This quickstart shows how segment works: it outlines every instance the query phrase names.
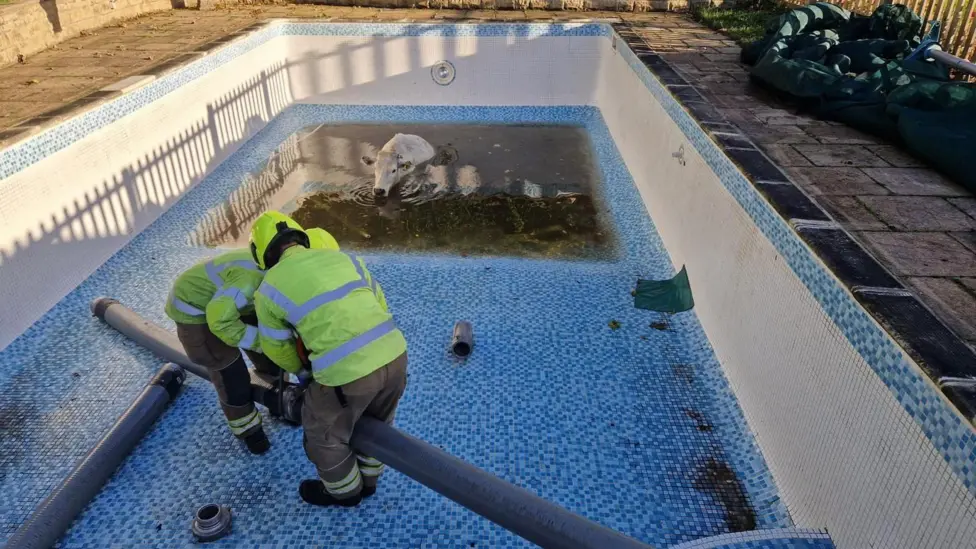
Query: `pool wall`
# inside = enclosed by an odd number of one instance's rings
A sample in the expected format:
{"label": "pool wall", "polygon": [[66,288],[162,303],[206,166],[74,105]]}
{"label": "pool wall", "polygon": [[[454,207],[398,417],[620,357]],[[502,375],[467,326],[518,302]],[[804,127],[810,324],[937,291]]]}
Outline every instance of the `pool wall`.
{"label": "pool wall", "polygon": [[[0,204],[0,293],[6,311],[0,329],[0,344],[4,347],[291,103],[438,105],[597,105],[636,183],[676,268],[686,264],[696,299],[696,312],[734,391],[721,397],[738,400],[756,440],[742,440],[744,457],[758,444],[772,471],[780,495],[797,527],[828,528],[839,547],[968,547],[976,534],[974,435],[970,424],[948,403],[934,385],[868,315],[674,99],[607,25],[358,25],[276,22],[140,89],[0,152],[3,200]],[[458,76],[450,86],[437,86],[430,78],[430,64],[445,58],[455,64]],[[225,217],[253,216],[254,211],[226,212]],[[769,482],[760,476],[745,482]]]}

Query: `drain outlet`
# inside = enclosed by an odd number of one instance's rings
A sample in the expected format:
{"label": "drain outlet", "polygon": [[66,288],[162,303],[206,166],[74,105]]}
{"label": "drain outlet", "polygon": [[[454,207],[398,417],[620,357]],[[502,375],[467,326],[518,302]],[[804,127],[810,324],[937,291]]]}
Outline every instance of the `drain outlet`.
{"label": "drain outlet", "polygon": [[208,504],[199,508],[196,512],[192,524],[191,529],[195,537],[202,542],[207,542],[214,541],[223,537],[230,533],[232,520],[230,507],[214,504]]}
{"label": "drain outlet", "polygon": [[456,76],[456,69],[449,61],[443,60],[434,64],[431,69],[431,76],[435,83],[442,86],[446,86],[452,83]]}

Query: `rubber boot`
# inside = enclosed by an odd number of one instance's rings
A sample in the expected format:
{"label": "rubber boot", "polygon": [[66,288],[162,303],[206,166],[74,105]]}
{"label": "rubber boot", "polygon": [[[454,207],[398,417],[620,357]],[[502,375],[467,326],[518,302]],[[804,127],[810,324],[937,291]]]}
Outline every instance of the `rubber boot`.
{"label": "rubber boot", "polygon": [[245,436],[243,439],[248,449],[252,454],[259,455],[264,453],[270,449],[270,442],[261,427],[258,430]]}
{"label": "rubber boot", "polygon": [[320,479],[309,479],[302,481],[299,492],[301,499],[307,503],[318,506],[325,507],[337,506],[346,507],[355,507],[362,501],[363,497],[362,493],[350,498],[340,499],[336,499],[327,492],[324,485]]}

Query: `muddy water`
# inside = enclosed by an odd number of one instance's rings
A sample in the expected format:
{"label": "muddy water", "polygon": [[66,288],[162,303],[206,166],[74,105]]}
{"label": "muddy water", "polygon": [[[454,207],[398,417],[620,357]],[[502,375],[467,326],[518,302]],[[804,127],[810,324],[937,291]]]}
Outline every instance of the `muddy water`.
{"label": "muddy water", "polygon": [[[290,213],[305,227],[321,227],[331,232],[344,248],[564,258],[589,257],[608,253],[612,240],[595,191],[601,184],[587,135],[582,128],[561,126],[412,125],[345,125],[309,127],[288,138],[262,167],[247,178],[226,204],[209,213],[191,237],[193,243],[210,246],[246,246],[248,225],[264,210],[277,209]],[[373,199],[373,168],[362,160],[373,156],[397,132],[420,135],[434,146],[440,154],[428,165],[418,167],[385,200]]]}

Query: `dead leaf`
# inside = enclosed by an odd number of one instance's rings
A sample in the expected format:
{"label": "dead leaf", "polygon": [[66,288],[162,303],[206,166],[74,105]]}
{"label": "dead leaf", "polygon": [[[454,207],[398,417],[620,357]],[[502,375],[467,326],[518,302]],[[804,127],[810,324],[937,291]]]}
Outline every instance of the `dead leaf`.
{"label": "dead leaf", "polygon": [[144,60],[151,61],[153,60],[153,56],[148,56],[144,57]]}
{"label": "dead leaf", "polygon": [[32,79],[27,81],[23,84],[29,86],[41,83],[40,82],[40,81],[36,79]]}
{"label": "dead leaf", "polygon": [[18,54],[17,57],[17,62],[21,64],[25,64],[26,62],[26,56],[22,54]]}
{"label": "dead leaf", "polygon": [[608,324],[611,330],[617,330],[621,328],[621,324],[619,321],[615,320],[611,320]]}

